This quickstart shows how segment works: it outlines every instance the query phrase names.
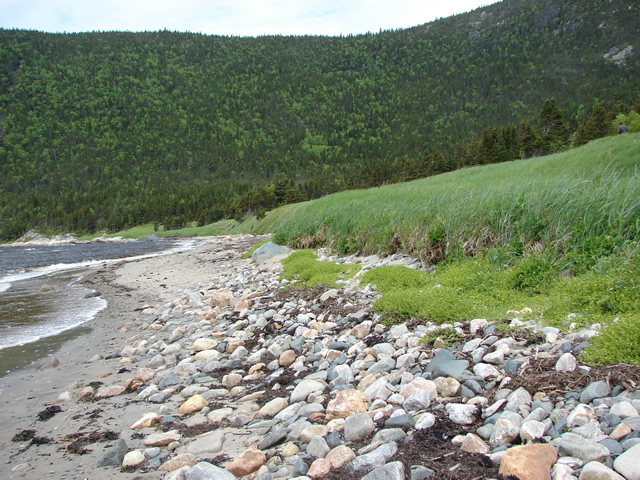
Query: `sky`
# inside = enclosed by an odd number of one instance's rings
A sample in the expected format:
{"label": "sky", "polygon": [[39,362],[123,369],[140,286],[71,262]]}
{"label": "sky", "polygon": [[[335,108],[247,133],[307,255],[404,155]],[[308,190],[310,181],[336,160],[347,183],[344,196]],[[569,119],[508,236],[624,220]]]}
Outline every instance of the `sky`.
{"label": "sky", "polygon": [[10,29],[14,28],[56,32],[116,31],[152,31],[163,30],[237,36],[282,35],[345,35],[411,27],[494,3],[496,0],[270,0],[24,0],[0,0],[0,28]]}

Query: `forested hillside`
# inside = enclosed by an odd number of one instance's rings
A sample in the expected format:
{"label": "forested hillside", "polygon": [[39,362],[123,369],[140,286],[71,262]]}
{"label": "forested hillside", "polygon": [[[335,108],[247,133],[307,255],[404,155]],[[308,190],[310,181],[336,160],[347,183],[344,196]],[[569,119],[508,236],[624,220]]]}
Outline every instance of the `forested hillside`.
{"label": "forested hillside", "polygon": [[344,189],[398,181],[470,165],[547,153],[568,147],[572,141],[582,143],[601,134],[586,133],[599,122],[604,135],[616,115],[638,107],[640,90],[640,8],[635,0],[538,0],[506,0],[482,9],[404,30],[345,37],[224,37],[175,32],[50,34],[31,31],[0,30],[0,238],[14,238],[30,228],[88,231],[119,228],[152,221],[172,226],[195,220],[202,223],[266,209]]}

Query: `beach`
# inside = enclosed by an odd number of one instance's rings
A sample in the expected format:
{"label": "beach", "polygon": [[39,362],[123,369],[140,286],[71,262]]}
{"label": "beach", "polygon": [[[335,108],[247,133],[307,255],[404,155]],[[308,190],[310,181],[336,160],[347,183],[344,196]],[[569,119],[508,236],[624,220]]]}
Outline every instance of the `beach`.
{"label": "beach", "polygon": [[[120,364],[120,358],[90,361],[96,354],[105,357],[118,353],[139,327],[142,307],[158,305],[179,297],[185,292],[195,292],[213,278],[221,258],[233,258],[238,262],[250,263],[250,260],[236,260],[238,256],[250,248],[260,237],[249,237],[225,241],[221,238],[211,238],[198,248],[185,252],[104,266],[84,280],[85,285],[100,292],[108,302],[108,307],[97,314],[96,318],[80,328],[80,337],[74,338],[79,331],[65,332],[71,340],[65,340],[53,356],[60,362],[58,367],[39,369],[35,366],[20,370],[0,379],[0,450],[4,459],[0,468],[1,478],[28,478],[103,479],[113,478],[113,469],[97,468],[96,464],[103,456],[105,443],[98,443],[88,448],[92,451],[82,455],[68,454],[65,449],[70,442],[62,441],[65,437],[83,431],[107,430],[123,432],[149,409],[146,405],[117,400],[88,403],[69,402],[61,403],[62,412],[45,421],[37,421],[37,415],[55,402],[59,394],[93,382],[116,383],[132,376],[131,372],[117,373],[127,366]],[[24,453],[18,453],[28,442],[12,442],[12,437],[24,430],[36,430],[37,436],[53,438],[54,443],[29,447]],[[139,473],[120,473],[123,478],[141,477]],[[157,472],[148,478],[158,478]]]}
{"label": "beach", "polygon": [[[320,286],[293,289],[281,275],[283,254],[244,259],[239,256],[267,236],[208,237],[202,245],[185,252],[105,265],[84,280],[87,287],[98,291],[109,303],[80,335],[65,342],[50,358],[0,379],[0,476],[10,479],[78,479],[249,480],[448,479],[508,478],[512,474],[523,480],[551,479],[602,478],[637,480],[637,461],[640,455],[640,367],[632,365],[602,367],[583,365],[578,359],[589,340],[600,333],[597,325],[559,330],[525,318],[528,312],[511,310],[499,322],[482,319],[438,325],[422,318],[389,324],[375,312],[374,303],[379,296],[375,286],[360,284],[363,271],[388,266],[428,270],[410,255],[338,257],[325,248],[316,251],[319,260],[339,264],[345,276],[336,287]],[[457,340],[447,343],[454,329]]]}

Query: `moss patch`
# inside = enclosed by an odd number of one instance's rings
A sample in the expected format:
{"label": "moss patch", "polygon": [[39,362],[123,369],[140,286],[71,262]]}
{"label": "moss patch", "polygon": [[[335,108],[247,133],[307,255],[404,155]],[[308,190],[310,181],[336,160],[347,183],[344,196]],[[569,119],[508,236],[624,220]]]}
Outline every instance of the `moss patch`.
{"label": "moss patch", "polygon": [[327,261],[318,261],[312,250],[302,250],[292,253],[282,262],[284,267],[281,277],[292,282],[293,286],[300,287],[305,287],[319,285],[324,285],[336,287],[339,280],[346,280],[352,277],[360,271],[362,265],[345,265]]}
{"label": "moss patch", "polygon": [[581,358],[582,361],[593,364],[600,365],[610,365],[623,363],[640,365],[640,313],[635,313],[622,316],[605,328],[600,335],[591,339],[590,344]]}

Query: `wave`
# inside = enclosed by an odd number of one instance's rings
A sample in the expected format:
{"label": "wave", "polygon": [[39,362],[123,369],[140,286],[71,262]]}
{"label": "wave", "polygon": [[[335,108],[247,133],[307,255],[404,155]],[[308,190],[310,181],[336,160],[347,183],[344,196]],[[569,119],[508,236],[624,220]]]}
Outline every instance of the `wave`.
{"label": "wave", "polygon": [[3,332],[3,343],[0,347],[0,351],[9,348],[21,346],[41,340],[45,338],[54,336],[82,325],[93,319],[102,310],[107,307],[107,301],[100,297],[95,297],[91,305],[87,305],[82,309],[74,312],[66,311],[64,317],[64,323],[60,323],[55,321],[47,322],[37,325],[31,325],[28,329],[18,328],[6,328]]}
{"label": "wave", "polygon": [[[177,245],[165,250],[138,255],[129,257],[94,260],[90,260],[74,263],[62,263],[39,267],[35,267],[27,271],[23,271],[6,275],[0,279],[0,293],[6,291],[11,287],[11,283],[40,277],[71,270],[76,270],[94,267],[106,264],[112,264],[118,262],[127,262],[188,251],[199,245],[200,241],[191,238],[179,240]],[[3,289],[3,285],[9,285]]]}

